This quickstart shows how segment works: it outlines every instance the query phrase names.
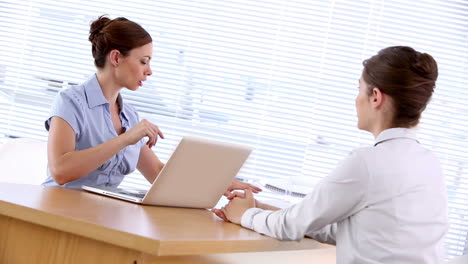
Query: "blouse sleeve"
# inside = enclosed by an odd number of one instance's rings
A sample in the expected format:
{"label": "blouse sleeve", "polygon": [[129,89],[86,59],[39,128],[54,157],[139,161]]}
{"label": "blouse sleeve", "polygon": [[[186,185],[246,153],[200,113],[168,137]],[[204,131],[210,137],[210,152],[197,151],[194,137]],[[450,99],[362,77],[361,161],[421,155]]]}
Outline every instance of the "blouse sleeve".
{"label": "blouse sleeve", "polygon": [[56,97],[48,119],[45,122],[45,127],[48,131],[50,127],[50,122],[52,117],[59,117],[66,121],[70,125],[74,131],[76,138],[80,136],[81,127],[84,121],[83,118],[83,105],[77,96],[70,92],[60,91]]}
{"label": "blouse sleeve", "polygon": [[[300,202],[282,210],[274,211],[268,211],[256,208],[252,208],[246,211],[242,217],[241,221],[241,225],[247,228],[252,229],[260,233],[283,240],[301,240],[305,235],[320,234],[329,225],[336,223],[354,214],[364,208],[369,176],[364,160],[363,160],[355,150],[343,161],[338,165],[332,173],[321,181],[313,191]],[[335,235],[330,233],[330,239]]]}

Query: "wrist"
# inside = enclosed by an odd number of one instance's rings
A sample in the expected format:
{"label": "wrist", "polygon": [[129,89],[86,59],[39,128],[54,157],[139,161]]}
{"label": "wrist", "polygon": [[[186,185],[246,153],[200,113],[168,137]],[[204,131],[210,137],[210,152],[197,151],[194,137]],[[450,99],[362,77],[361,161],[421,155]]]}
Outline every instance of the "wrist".
{"label": "wrist", "polygon": [[261,202],[257,200],[255,200],[256,204],[256,208],[258,208],[264,210],[269,210],[273,211],[280,210],[281,208],[274,206],[264,203]]}
{"label": "wrist", "polygon": [[129,138],[128,139],[128,134],[126,133],[122,133],[122,134],[115,138],[117,142],[117,144],[123,148],[129,145],[130,145]]}
{"label": "wrist", "polygon": [[256,199],[255,200],[255,208],[258,208],[263,209],[263,206],[264,204]]}

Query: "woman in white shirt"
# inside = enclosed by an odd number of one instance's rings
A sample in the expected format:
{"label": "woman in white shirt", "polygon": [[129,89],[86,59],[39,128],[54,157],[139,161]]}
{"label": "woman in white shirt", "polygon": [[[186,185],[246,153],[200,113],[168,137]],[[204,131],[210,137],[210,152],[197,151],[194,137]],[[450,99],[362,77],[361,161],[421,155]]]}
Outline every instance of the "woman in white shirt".
{"label": "woman in white shirt", "polygon": [[221,209],[213,209],[214,213],[225,220],[235,223],[269,236],[284,240],[299,240],[306,236],[337,246],[337,263],[439,263],[443,262],[442,242],[448,226],[447,217],[446,186],[440,165],[433,153],[420,145],[412,128],[418,124],[421,115],[432,95],[438,73],[436,61],[428,54],[418,52],[409,47],[397,46],[383,49],[376,55],[363,62],[364,68],[359,83],[359,93],[356,99],[356,106],[358,118],[358,128],[373,133],[375,140],[375,146],[356,149],[333,170],[330,175],[322,180],[315,189],[300,202],[284,209],[280,209],[256,201],[250,191],[230,195],[231,202]]}

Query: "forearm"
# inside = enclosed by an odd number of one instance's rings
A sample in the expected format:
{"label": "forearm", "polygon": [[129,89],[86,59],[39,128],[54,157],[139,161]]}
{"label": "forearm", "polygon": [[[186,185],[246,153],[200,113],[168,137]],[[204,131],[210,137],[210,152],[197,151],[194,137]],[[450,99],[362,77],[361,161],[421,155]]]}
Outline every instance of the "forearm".
{"label": "forearm", "polygon": [[165,164],[161,162],[159,162],[156,166],[157,172],[155,172],[151,174],[143,174],[143,175],[147,180],[149,183],[153,183],[155,179],[156,179],[159,174],[160,170],[161,171]]}
{"label": "forearm", "polygon": [[256,207],[264,210],[276,211],[282,209],[265,203],[259,202],[261,201],[256,200]]}
{"label": "forearm", "polygon": [[335,232],[333,224],[341,221],[355,214],[364,208],[367,204],[366,198],[369,182],[369,176],[366,164],[357,152],[352,152],[349,157],[340,163],[332,173],[321,181],[310,194],[309,194],[301,201],[281,210],[275,211],[268,211],[257,208],[252,208],[246,211],[243,215],[241,221],[242,226],[252,229],[256,231],[279,239],[290,240],[298,240],[302,238],[307,234],[328,241],[333,242]]}
{"label": "forearm", "polygon": [[153,183],[156,178],[157,177],[164,166],[164,163],[162,163],[153,151],[146,145],[145,145],[141,148],[137,166],[137,168],[148,181],[148,182]]}
{"label": "forearm", "polygon": [[61,185],[81,178],[87,175],[110,159],[125,147],[128,145],[123,134],[99,145],[91,148],[79,151],[71,151],[63,154],[55,159],[54,163],[48,165],[49,166],[52,176],[57,183]]}
{"label": "forearm", "polygon": [[269,210],[263,210],[260,208],[253,208],[246,211],[242,217],[241,224],[243,226],[265,235],[273,237],[282,240],[299,240],[303,238],[307,230],[301,225],[305,223],[306,219],[303,219],[302,215],[297,215],[297,212],[291,212],[290,208],[273,211]]}
{"label": "forearm", "polygon": [[[242,226],[252,229],[260,233],[282,240],[299,240],[308,234],[313,234],[334,221],[332,218],[334,218],[333,214],[327,211],[334,207],[329,207],[325,201],[321,202],[321,195],[318,194],[320,187],[311,194],[305,197],[302,201],[285,208],[279,210],[273,206],[267,206],[261,203],[255,205],[258,208],[250,209],[243,214],[241,222]],[[338,205],[333,208],[339,210]]]}

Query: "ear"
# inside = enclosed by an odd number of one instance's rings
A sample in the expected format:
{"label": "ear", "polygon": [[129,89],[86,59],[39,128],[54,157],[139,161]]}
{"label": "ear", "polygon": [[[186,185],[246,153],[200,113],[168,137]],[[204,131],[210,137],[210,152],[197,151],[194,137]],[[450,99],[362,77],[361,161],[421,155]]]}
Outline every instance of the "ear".
{"label": "ear", "polygon": [[116,49],[109,51],[108,59],[111,65],[115,67],[117,67],[118,66],[121,59],[120,52]]}
{"label": "ear", "polygon": [[371,103],[374,108],[379,108],[383,106],[385,99],[385,94],[381,92],[381,91],[379,88],[375,87],[374,89],[373,87],[372,93],[370,97]]}

